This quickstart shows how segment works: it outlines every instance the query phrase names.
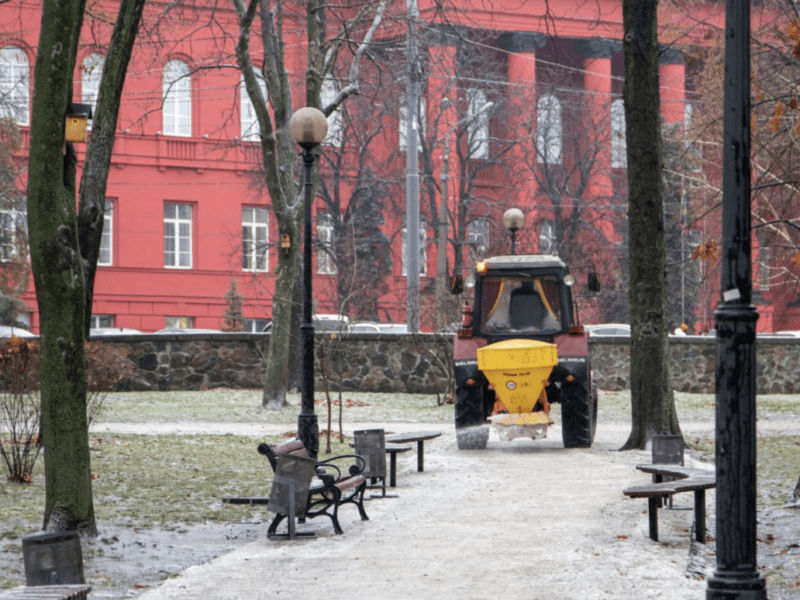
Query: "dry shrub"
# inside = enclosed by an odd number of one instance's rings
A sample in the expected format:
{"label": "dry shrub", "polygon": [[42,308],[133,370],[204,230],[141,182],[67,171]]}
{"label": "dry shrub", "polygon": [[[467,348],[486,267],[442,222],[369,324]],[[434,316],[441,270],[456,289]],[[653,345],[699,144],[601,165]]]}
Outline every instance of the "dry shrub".
{"label": "dry shrub", "polygon": [[[38,344],[15,337],[0,342],[0,452],[9,473],[8,480],[18,482],[30,482],[33,468],[40,449],[40,439],[41,409],[39,391],[39,377],[40,369]],[[87,383],[87,424],[91,424],[101,411],[107,394],[114,389],[119,382],[132,376],[135,367],[116,350],[101,343],[87,342],[85,346],[85,372]]]}
{"label": "dry shrub", "polygon": [[31,481],[31,474],[40,450],[39,441],[41,415],[38,388],[39,362],[39,345],[16,337],[0,342],[0,361],[2,388],[0,392],[0,455],[5,463],[9,474],[7,480],[22,483]]}

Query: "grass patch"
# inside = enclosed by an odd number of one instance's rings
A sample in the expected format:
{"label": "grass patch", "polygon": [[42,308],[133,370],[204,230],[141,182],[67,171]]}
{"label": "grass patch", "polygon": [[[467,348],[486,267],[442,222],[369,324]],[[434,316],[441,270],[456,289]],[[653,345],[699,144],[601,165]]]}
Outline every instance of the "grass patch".
{"label": "grass patch", "polygon": [[[133,423],[156,422],[210,422],[279,424],[296,425],[300,407],[300,394],[287,394],[288,405],[281,410],[264,409],[261,405],[262,394],[260,390],[243,390],[217,389],[197,392],[182,391],[168,392],[115,392],[106,397],[103,412],[96,422],[118,422]],[[343,396],[343,419],[348,422],[412,422],[427,423],[447,421],[452,418],[452,405],[437,406],[437,396],[424,394],[401,394],[344,392]],[[316,393],[316,410],[322,428],[327,423],[327,403],[323,394]],[[333,418],[334,423],[338,418],[338,395],[334,395]]]}
{"label": "grass patch", "polygon": [[[283,440],[279,437],[255,438],[241,436],[185,435],[108,435],[92,436],[90,445],[92,462],[94,506],[99,527],[105,521],[113,521],[134,528],[144,528],[171,523],[223,522],[252,519],[256,510],[266,512],[266,507],[249,507],[221,504],[224,496],[267,497],[271,486],[272,474],[266,459],[257,453],[256,448],[259,442],[277,443]],[[35,468],[32,484],[4,484],[0,506],[0,521],[3,525],[2,538],[16,540],[39,530],[44,509],[44,489],[43,460]],[[337,442],[332,444],[333,455],[352,453],[346,439],[344,444]],[[325,458],[323,440],[320,458]]]}

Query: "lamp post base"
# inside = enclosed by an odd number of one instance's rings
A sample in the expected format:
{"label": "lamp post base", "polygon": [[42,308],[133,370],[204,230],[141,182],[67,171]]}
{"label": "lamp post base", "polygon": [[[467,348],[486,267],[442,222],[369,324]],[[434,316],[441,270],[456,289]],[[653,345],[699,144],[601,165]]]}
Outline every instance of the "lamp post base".
{"label": "lamp post base", "polygon": [[746,579],[713,575],[708,581],[706,600],[767,600],[766,587],[766,582],[764,578],[757,575]]}

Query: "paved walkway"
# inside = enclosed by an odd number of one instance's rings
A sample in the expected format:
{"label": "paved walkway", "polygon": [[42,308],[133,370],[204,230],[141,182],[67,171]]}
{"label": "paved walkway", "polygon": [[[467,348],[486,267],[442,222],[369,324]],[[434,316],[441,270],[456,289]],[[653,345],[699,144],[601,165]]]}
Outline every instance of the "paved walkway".
{"label": "paved walkway", "polygon": [[[657,598],[679,600],[705,597],[706,582],[686,577],[692,511],[668,511],[661,522],[662,543],[653,543],[647,536],[646,502],[626,499],[621,492],[625,486],[648,481],[648,477],[634,469],[635,464],[650,461],[648,452],[617,452],[629,433],[629,427],[601,426],[593,449],[563,449],[559,427],[552,427],[549,440],[501,442],[493,436],[485,451],[457,451],[451,424],[391,424],[386,430],[441,429],[444,436],[426,443],[425,472],[417,473],[414,451],[401,456],[396,498],[370,500],[366,506],[371,521],[361,522],[352,506],[343,507],[340,516],[345,535],[334,536],[327,518],[314,519],[298,528],[318,534],[313,541],[253,541],[207,564],[196,566],[138,597],[142,600],[237,599],[259,600],[324,596],[334,598],[481,600],[492,598],[529,600],[626,599]],[[174,427],[186,433],[217,432],[220,425],[179,424]],[[230,425],[224,431],[252,433],[248,425]],[[97,430],[120,431],[112,423]],[[347,429],[368,428],[376,424],[356,424]]]}

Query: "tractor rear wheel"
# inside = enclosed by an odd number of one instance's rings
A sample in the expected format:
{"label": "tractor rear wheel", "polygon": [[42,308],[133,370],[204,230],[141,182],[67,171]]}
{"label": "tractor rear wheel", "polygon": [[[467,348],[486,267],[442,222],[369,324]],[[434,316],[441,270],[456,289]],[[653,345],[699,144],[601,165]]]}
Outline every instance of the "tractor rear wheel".
{"label": "tractor rear wheel", "polygon": [[485,449],[489,435],[489,428],[485,418],[483,385],[464,385],[456,387],[455,404],[455,426],[458,449]]}
{"label": "tractor rear wheel", "polygon": [[592,385],[592,394],[582,385],[574,383],[566,388],[562,394],[561,404],[562,426],[562,437],[565,448],[586,448],[591,447],[594,437],[597,420],[597,399],[596,388]]}

